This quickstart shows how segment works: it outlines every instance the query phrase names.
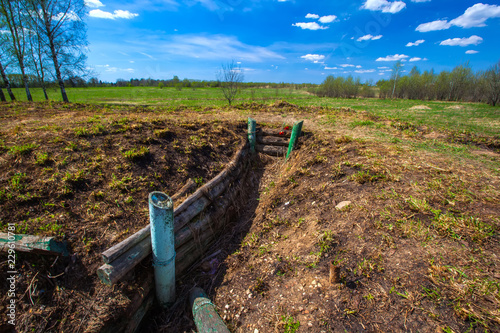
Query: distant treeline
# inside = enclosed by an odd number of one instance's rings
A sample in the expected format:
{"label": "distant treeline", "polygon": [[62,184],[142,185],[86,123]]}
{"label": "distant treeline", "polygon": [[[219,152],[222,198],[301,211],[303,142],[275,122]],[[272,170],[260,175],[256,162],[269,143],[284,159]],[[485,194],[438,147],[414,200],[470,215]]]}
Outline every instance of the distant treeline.
{"label": "distant treeline", "polygon": [[[415,65],[409,74],[404,76],[400,76],[402,63],[398,62],[394,66],[390,80],[379,80],[376,84],[379,98],[393,98],[427,100],[461,101],[470,102],[483,102],[494,106],[500,103],[500,62],[492,66],[486,71],[473,72],[468,63],[457,66],[451,71],[443,71],[437,74],[432,70],[421,72]],[[351,98],[360,97],[375,97],[376,93],[370,81],[362,85],[359,78],[355,79],[351,76],[344,78],[330,75],[316,88],[310,90],[318,96],[329,97]]]}

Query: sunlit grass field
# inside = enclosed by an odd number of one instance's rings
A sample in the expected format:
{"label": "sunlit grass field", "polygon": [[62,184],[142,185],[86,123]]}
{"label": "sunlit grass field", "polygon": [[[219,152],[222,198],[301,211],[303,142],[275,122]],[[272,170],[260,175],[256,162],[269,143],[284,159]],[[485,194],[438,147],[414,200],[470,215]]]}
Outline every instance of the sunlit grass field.
{"label": "sunlit grass field", "polygon": [[[281,88],[255,88],[251,89],[243,89],[232,105],[252,102],[270,104],[278,100],[284,100],[300,106],[339,107],[348,107],[359,111],[364,110],[378,116],[382,116],[401,121],[406,121],[419,126],[423,125],[441,129],[472,132],[481,135],[496,136],[500,135],[500,108],[478,103],[466,103],[411,100],[397,100],[370,98],[345,99],[333,98],[320,98],[303,89]],[[183,106],[202,109],[206,107],[214,108],[228,106],[219,88],[183,88],[179,90],[172,88],[144,87],[97,87],[95,88],[68,88],[67,93],[71,102],[116,105],[132,105],[151,106],[169,108]],[[59,89],[50,88],[48,92],[50,100],[61,101]],[[43,94],[41,89],[32,89],[32,94],[35,101],[43,101]],[[17,99],[21,101],[26,100],[24,89],[13,89]]]}

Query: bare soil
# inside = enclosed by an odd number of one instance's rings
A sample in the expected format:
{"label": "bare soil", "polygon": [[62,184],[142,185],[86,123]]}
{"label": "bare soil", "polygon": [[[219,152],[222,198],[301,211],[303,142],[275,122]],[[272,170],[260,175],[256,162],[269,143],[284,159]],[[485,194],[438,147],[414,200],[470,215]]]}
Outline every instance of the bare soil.
{"label": "bare soil", "polygon": [[[12,211],[2,215],[2,224],[12,221],[11,216],[44,217],[44,209],[64,216],[69,210],[74,218],[65,218],[62,229],[42,231],[42,221],[29,221],[27,231],[54,235],[62,230],[74,255],[67,260],[20,254],[20,283],[22,310],[20,331],[96,331],[101,323],[112,318],[129,302],[127,295],[134,286],[122,284],[111,290],[97,281],[94,270],[100,265],[99,252],[148,223],[146,205],[142,201],[150,190],[159,188],[172,194],[190,177],[212,178],[230,158],[245,129],[245,117],[252,116],[261,125],[278,128],[304,118],[304,135],[290,160],[257,155],[247,181],[248,195],[240,208],[240,215],[206,254],[210,259],[197,264],[177,283],[178,301],[172,309],[165,311],[155,308],[142,327],[143,332],[191,332],[195,330],[187,298],[190,288],[199,286],[205,289],[232,332],[500,332],[500,186],[497,138],[483,138],[451,132],[441,133],[430,127],[422,128],[350,109],[303,108],[283,101],[268,105],[245,105],[223,110],[206,109],[202,112],[183,110],[167,113],[138,109],[99,109],[108,129],[106,135],[76,136],[75,127],[95,128],[86,106],[71,105],[77,110],[62,110],[65,105],[53,105],[36,118],[34,113],[11,111],[5,106],[1,138],[5,141],[2,153],[2,186],[15,196],[1,202]],[[76,187],[63,178],[71,164],[61,166],[58,162],[68,155],[73,163],[80,163],[78,156],[85,153],[89,156],[110,155],[115,159],[103,158],[97,172],[92,171],[92,157],[75,170],[89,170],[84,182]],[[48,119],[62,127],[43,135],[64,137],[65,143],[52,150],[52,140],[40,141],[42,134],[26,129],[42,126]],[[10,147],[35,139],[40,146],[25,155],[12,155]],[[18,173],[38,172],[22,189],[13,188],[12,177]],[[130,162],[123,154],[131,148],[149,147],[150,154]],[[42,148],[51,152],[54,161],[42,168],[33,161]],[[114,122],[125,116],[133,119],[125,132],[111,135]],[[113,172],[118,180],[132,173],[132,185],[114,189]],[[71,140],[93,148],[77,152],[64,150]],[[22,199],[27,187],[31,193],[50,193],[24,204]],[[466,144],[488,142],[481,149],[495,153],[478,155]],[[91,217],[84,206],[87,202],[103,204]],[[205,146],[196,151],[193,136],[202,137],[206,135]],[[106,149],[104,137],[110,135],[115,144]],[[210,167],[199,170],[200,162],[189,164],[196,157]],[[153,173],[172,164],[158,180]],[[132,196],[135,209],[127,209],[127,196]],[[349,205],[339,210],[335,207],[342,201],[351,201]],[[62,188],[65,184],[73,190],[67,198]],[[160,159],[166,148],[173,159]],[[166,126],[174,135],[157,133]],[[338,276],[331,276],[330,265],[337,269]],[[362,126],[349,126],[355,121],[366,121]],[[45,200],[55,205],[38,208]],[[141,130],[134,132],[132,124],[141,125]],[[53,168],[44,177],[43,168]],[[166,175],[177,181],[169,184]],[[103,219],[107,212],[114,216]],[[144,161],[156,163],[154,168]],[[99,148],[105,152],[92,153]]]}

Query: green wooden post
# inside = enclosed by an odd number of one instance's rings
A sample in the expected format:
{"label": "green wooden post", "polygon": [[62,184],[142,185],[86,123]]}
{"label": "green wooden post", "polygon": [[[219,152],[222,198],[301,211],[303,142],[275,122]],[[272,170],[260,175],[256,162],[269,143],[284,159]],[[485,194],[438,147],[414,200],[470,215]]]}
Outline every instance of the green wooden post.
{"label": "green wooden post", "polygon": [[299,121],[301,122],[296,122],[293,126],[293,127],[290,140],[286,157],[286,159],[288,159],[295,146],[299,136],[301,135],[301,131],[303,123],[303,121]]}
{"label": "green wooden post", "polygon": [[250,145],[250,149],[252,153],[255,153],[256,137],[256,121],[253,119],[249,117],[248,120],[248,138]]}
{"label": "green wooden post", "polygon": [[207,333],[211,332],[222,333],[230,333],[230,332],[216,311],[214,304],[207,297],[203,289],[199,288],[194,288],[190,294],[190,303],[192,307],[193,318],[196,326],[198,333]]}

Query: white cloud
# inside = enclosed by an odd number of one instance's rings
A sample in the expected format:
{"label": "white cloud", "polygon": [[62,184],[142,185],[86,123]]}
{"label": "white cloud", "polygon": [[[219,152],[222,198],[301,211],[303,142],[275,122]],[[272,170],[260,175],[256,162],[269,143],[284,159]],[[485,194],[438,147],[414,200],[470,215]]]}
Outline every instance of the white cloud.
{"label": "white cloud", "polygon": [[362,74],[365,73],[372,73],[376,71],[373,69],[370,69],[366,70],[356,70],[353,72]]}
{"label": "white cloud", "polygon": [[396,1],[392,2],[385,0],[367,0],[361,8],[363,9],[367,9],[373,11],[381,11],[385,13],[393,13],[391,14],[397,13],[406,7],[406,4],[402,1]]}
{"label": "white cloud", "polygon": [[300,57],[306,60],[313,61],[314,63],[318,63],[325,59],[325,57],[324,55],[312,54],[308,54]]}
{"label": "white cloud", "polygon": [[151,55],[144,52],[138,52],[141,54],[153,60],[157,60],[156,58]]}
{"label": "white cloud", "polygon": [[357,65],[356,68],[362,68],[362,66],[361,65]]}
{"label": "white cloud", "polygon": [[105,72],[114,73],[121,72],[134,73],[135,71],[134,69],[130,68],[120,68],[111,66],[108,64],[104,65],[96,65],[97,68],[103,68]]}
{"label": "white cloud", "polygon": [[421,61],[425,61],[429,60],[427,58],[413,57],[410,59],[409,60],[410,62]]}
{"label": "white cloud", "polygon": [[327,16],[323,16],[319,18],[319,21],[322,23],[330,23],[336,20],[337,16],[333,15],[325,15]]}
{"label": "white cloud", "polygon": [[325,66],[324,69],[327,70],[336,70],[339,68],[335,67],[329,67]]}
{"label": "white cloud", "polygon": [[382,38],[383,36],[384,35],[380,35],[374,36],[370,34],[368,34],[358,38],[357,41],[373,40],[377,40]]}
{"label": "white cloud", "polygon": [[[170,41],[161,43],[160,51],[170,54],[172,54],[200,59],[221,60],[227,60],[238,59],[238,61],[261,62],[265,60],[278,59],[284,59],[284,57],[264,47],[245,44],[234,37],[230,36],[220,35],[175,35],[170,38]],[[151,41],[148,41],[145,47],[151,46]]]}
{"label": "white cloud", "polygon": [[464,53],[469,54],[475,54],[479,53],[479,51],[473,50],[468,50]]}
{"label": "white cloud", "polygon": [[380,57],[375,60],[378,61],[399,61],[397,60],[405,61],[407,57],[408,59],[409,57],[408,55],[400,54],[394,54],[396,55],[391,55],[384,57]]}
{"label": "white cloud", "polygon": [[316,14],[314,14],[308,13],[305,17],[305,18],[318,19],[320,16]]}
{"label": "white cloud", "polygon": [[381,66],[383,67],[377,67],[377,68],[382,70],[383,69],[389,69],[389,67],[385,66]]}
{"label": "white cloud", "polygon": [[464,28],[478,27],[482,27],[486,26],[485,21],[490,18],[500,17],[500,6],[496,5],[491,5],[478,3],[470,7],[463,14],[455,19],[450,21],[451,24]]}
{"label": "white cloud", "polygon": [[328,29],[328,27],[326,27],[322,26],[315,22],[298,22],[300,23],[295,23],[291,25],[294,26],[302,28],[300,29],[309,30],[319,30]]}
{"label": "white cloud", "polygon": [[500,6],[478,3],[466,9],[466,11],[460,16],[448,22],[447,20],[438,20],[431,22],[420,24],[416,29],[416,31],[424,32],[449,29],[452,26],[456,26],[464,28],[478,27],[482,27],[486,26],[485,21],[491,18],[496,18],[500,17]]}
{"label": "white cloud", "polygon": [[66,14],[61,12],[57,15],[52,17],[52,19],[56,21],[60,21],[62,19],[65,21],[79,21],[80,19],[77,14],[72,11],[68,12]]}
{"label": "white cloud", "polygon": [[425,42],[425,40],[421,39],[422,40],[418,40],[414,42],[410,42],[406,44],[406,47],[417,46]]}
{"label": "white cloud", "polygon": [[416,29],[416,31],[423,32],[435,31],[440,30],[445,30],[450,28],[451,24],[446,20],[435,20],[437,21],[427,22],[429,23],[420,24]]}
{"label": "white cloud", "polygon": [[476,35],[472,36],[467,38],[458,38],[448,39],[443,41],[438,45],[458,46],[464,47],[470,45],[477,45],[483,42],[483,38],[480,37]]}
{"label": "white cloud", "polygon": [[340,64],[342,65],[338,65],[343,68],[351,67],[355,67],[355,65],[351,64]]}
{"label": "white cloud", "polygon": [[84,2],[87,7],[92,8],[97,8],[102,7],[105,5],[100,2],[102,1],[96,0],[85,0]]}
{"label": "white cloud", "polygon": [[101,9],[90,10],[89,15],[91,17],[107,19],[111,19],[113,20],[119,18],[127,19],[131,19],[138,16],[139,14],[129,12],[129,11],[120,10],[116,10],[112,13],[100,10]]}

